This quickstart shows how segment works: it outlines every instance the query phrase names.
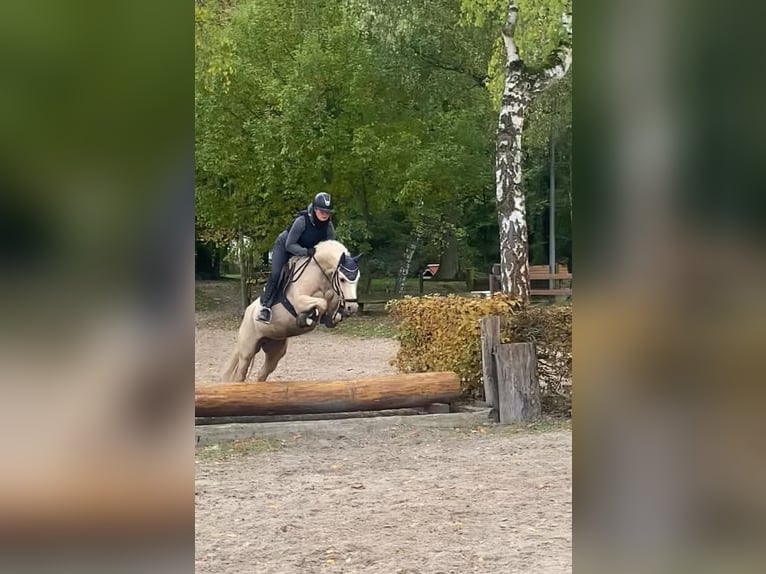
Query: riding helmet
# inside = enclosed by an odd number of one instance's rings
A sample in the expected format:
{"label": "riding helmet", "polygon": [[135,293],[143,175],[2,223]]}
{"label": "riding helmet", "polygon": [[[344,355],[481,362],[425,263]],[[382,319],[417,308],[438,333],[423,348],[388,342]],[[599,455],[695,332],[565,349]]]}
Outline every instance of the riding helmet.
{"label": "riding helmet", "polygon": [[326,213],[332,213],[333,209],[333,205],[332,200],[330,194],[325,192],[321,192],[316,194],[312,203],[312,207]]}

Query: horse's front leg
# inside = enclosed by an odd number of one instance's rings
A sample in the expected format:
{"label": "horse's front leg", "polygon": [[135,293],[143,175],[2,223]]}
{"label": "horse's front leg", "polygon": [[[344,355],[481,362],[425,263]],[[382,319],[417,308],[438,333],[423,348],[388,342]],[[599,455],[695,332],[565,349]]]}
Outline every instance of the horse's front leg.
{"label": "horse's front leg", "polygon": [[321,298],[306,296],[300,296],[297,300],[295,306],[298,313],[297,322],[298,326],[302,328],[315,326],[320,319],[327,311],[327,301]]}

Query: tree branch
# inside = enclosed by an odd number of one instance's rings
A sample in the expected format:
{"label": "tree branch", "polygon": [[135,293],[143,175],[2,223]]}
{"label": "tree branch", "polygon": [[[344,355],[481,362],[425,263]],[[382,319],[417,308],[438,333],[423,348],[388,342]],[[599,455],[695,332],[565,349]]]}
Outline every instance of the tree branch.
{"label": "tree branch", "polygon": [[510,0],[506,21],[501,30],[502,35],[506,51],[506,65],[510,66],[512,64],[520,61],[520,59],[514,37],[517,23],[519,10],[516,4],[515,0]]}
{"label": "tree branch", "polygon": [[553,52],[549,55],[547,65],[543,70],[532,75],[532,88],[534,92],[539,92],[544,90],[552,84],[564,77],[571,66],[572,60],[572,23],[571,4],[570,7],[562,16],[562,23],[566,33],[565,37]]}
{"label": "tree branch", "polygon": [[413,47],[412,50],[414,54],[433,67],[466,75],[470,77],[479,87],[486,87],[489,82],[492,78],[488,75],[484,74],[479,74],[470,71],[457,64],[450,64],[438,61],[431,57],[420,52],[418,48]]}

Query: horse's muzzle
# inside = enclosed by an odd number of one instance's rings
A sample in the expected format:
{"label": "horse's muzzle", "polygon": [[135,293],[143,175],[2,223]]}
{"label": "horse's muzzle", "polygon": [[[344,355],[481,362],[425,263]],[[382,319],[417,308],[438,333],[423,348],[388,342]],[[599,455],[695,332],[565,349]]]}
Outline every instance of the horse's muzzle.
{"label": "horse's muzzle", "polygon": [[357,312],[358,308],[357,300],[346,300],[343,306],[340,311],[341,312],[341,316],[345,318],[351,316]]}

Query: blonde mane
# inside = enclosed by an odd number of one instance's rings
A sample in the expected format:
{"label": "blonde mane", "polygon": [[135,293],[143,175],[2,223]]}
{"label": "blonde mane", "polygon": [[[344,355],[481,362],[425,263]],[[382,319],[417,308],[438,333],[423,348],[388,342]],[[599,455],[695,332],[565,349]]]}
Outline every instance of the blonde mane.
{"label": "blonde mane", "polygon": [[343,244],[334,240],[325,240],[316,245],[315,259],[322,269],[327,273],[331,273],[335,271],[342,254],[346,253],[350,258],[350,254]]}

